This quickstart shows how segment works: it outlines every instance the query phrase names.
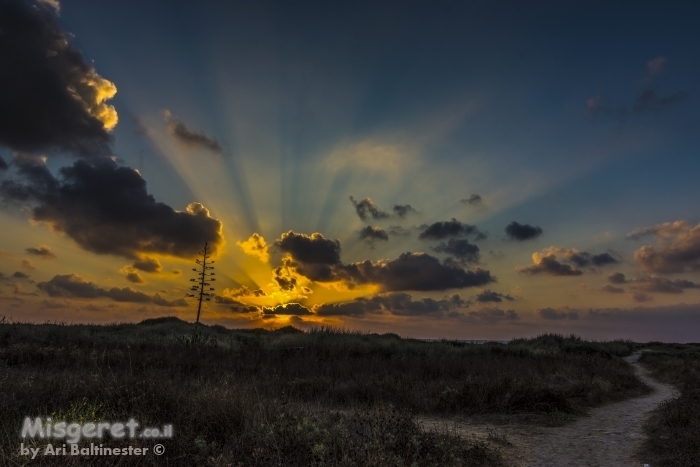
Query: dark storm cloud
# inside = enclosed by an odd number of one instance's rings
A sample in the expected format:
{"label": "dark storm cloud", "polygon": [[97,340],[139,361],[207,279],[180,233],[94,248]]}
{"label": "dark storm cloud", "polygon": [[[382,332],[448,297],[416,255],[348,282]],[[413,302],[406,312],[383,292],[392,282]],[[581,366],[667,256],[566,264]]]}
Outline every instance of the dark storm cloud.
{"label": "dark storm cloud", "polygon": [[508,237],[513,240],[522,241],[534,239],[542,235],[543,231],[540,227],[536,226],[532,226],[528,224],[521,224],[514,221],[505,227],[505,231]]}
{"label": "dark storm cloud", "polygon": [[559,311],[554,309],[550,307],[539,309],[537,311],[541,318],[547,320],[562,320],[566,319],[573,320],[578,320],[579,318],[578,312],[574,311],[567,310]]}
{"label": "dark storm cloud", "polygon": [[184,145],[192,147],[200,147],[206,149],[215,153],[222,154],[222,148],[217,140],[208,136],[201,131],[194,130],[172,115],[170,111],[166,110],[163,114],[165,122],[168,122],[168,132],[179,142]]}
{"label": "dark storm cloud", "polygon": [[457,239],[451,238],[446,242],[442,242],[431,249],[434,251],[450,255],[462,263],[478,263],[480,258],[479,251],[480,251],[479,247],[471,243],[465,239]]}
{"label": "dark storm cloud", "polygon": [[675,106],[687,100],[688,94],[681,91],[668,95],[659,95],[655,90],[649,89],[643,89],[635,101],[633,109],[635,113],[639,115],[646,114],[657,114],[667,109]]}
{"label": "dark storm cloud", "polygon": [[187,302],[183,299],[170,301],[163,299],[157,292],[153,297],[146,294],[127,287],[122,288],[114,287],[108,290],[99,286],[92,282],[87,281],[75,274],[68,274],[66,275],[56,275],[49,281],[37,283],[37,287],[52,297],[93,299],[105,297],[120,302],[145,303],[152,303],[161,306],[187,306]]}
{"label": "dark storm cloud", "polygon": [[400,218],[405,218],[407,215],[417,213],[417,210],[412,207],[411,205],[394,205],[392,209],[394,213],[394,215]]}
{"label": "dark storm cloud", "polygon": [[375,241],[388,241],[389,239],[387,231],[378,227],[373,227],[369,225],[359,231],[359,238],[366,241],[372,245]]}
{"label": "dark storm cloud", "polygon": [[153,273],[157,273],[161,271],[162,267],[157,258],[145,257],[135,261],[132,265],[133,268],[144,272]]}
{"label": "dark storm cloud", "polygon": [[610,293],[624,293],[624,289],[607,284],[601,288],[602,291]]}
{"label": "dark storm cloud", "polygon": [[503,300],[512,301],[516,299],[508,294],[504,294],[488,290],[484,290],[478,294],[474,299],[478,302],[484,303],[491,302],[502,302]]}
{"label": "dark storm cloud", "polygon": [[311,311],[306,307],[298,303],[289,303],[282,305],[278,305],[274,307],[264,307],[263,310],[264,315],[270,316],[281,315],[290,315],[295,316],[312,315]]}
{"label": "dark storm cloud", "polygon": [[[336,266],[331,269],[331,274],[328,280],[344,280],[351,284],[377,284],[385,291],[401,291],[406,290],[421,291],[442,290],[480,286],[486,285],[496,280],[489,271],[479,268],[472,270],[466,270],[458,266],[449,264],[443,264],[436,258],[424,253],[412,253],[408,252],[400,255],[396,260],[383,260],[375,262],[368,261]],[[303,268],[298,271],[303,274]]]}
{"label": "dark storm cloud", "polygon": [[4,158],[0,157],[0,171],[3,171],[7,170],[9,166],[8,165]]}
{"label": "dark storm cloud", "polygon": [[365,221],[369,219],[386,219],[392,216],[388,213],[383,211],[376,206],[370,198],[366,198],[358,202],[351,194],[349,198],[355,208],[357,214],[361,220]]}
{"label": "dark storm cloud", "polygon": [[483,199],[480,195],[476,194],[473,194],[468,198],[460,200],[462,203],[467,204],[471,206],[483,207],[484,206]]}
{"label": "dark storm cloud", "polygon": [[670,274],[691,271],[700,271],[700,224],[693,226],[684,221],[676,221],[671,223],[667,223],[635,230],[627,235],[627,239],[639,239],[645,236],[654,236],[658,243],[657,247],[646,245],[634,252],[634,259],[645,271],[653,273],[665,273]]}
{"label": "dark storm cloud", "polygon": [[471,235],[474,235],[476,240],[484,239],[486,238],[486,234],[478,230],[475,226],[463,223],[453,218],[449,221],[442,221],[436,222],[430,225],[425,225],[421,226],[424,230],[420,233],[418,238],[424,240],[440,240],[452,237],[459,237]]}
{"label": "dark storm cloud", "polygon": [[469,302],[462,300],[458,294],[442,299],[423,298],[415,300],[408,293],[396,292],[397,293],[380,294],[370,297],[359,297],[349,302],[318,305],[313,309],[318,316],[360,316],[369,314],[386,312],[393,315],[402,316],[415,316],[436,315],[443,316],[448,311],[468,306]]}
{"label": "dark storm cloud", "polygon": [[142,254],[155,253],[187,258],[196,256],[204,243],[208,242],[211,250],[215,253],[223,242],[221,222],[211,217],[205,207],[198,203],[191,203],[184,212],[176,211],[168,205],[157,201],[147,192],[146,182],[137,171],[127,167],[120,167],[113,160],[105,158],[90,163],[82,159],[70,166],[60,169],[58,177],[54,177],[40,159],[28,157],[17,157],[13,165],[17,168],[17,176],[11,180],[4,180],[0,185],[0,195],[4,201],[31,204],[32,220],[48,224],[53,230],[67,234],[84,249],[99,254],[111,254],[141,261]]}
{"label": "dark storm cloud", "polygon": [[298,234],[290,230],[289,232],[282,234],[280,239],[274,243],[281,250],[291,255],[294,260],[307,264],[322,264],[331,265],[340,263],[340,242],[337,240],[325,239],[321,233],[312,233],[310,236],[305,234]]}
{"label": "dark storm cloud", "polygon": [[42,258],[51,259],[56,258],[56,256],[51,249],[51,248],[45,245],[40,245],[37,247],[29,247],[24,250],[29,254],[34,255]]}
{"label": "dark storm cloud", "polygon": [[42,151],[55,149],[83,155],[108,154],[111,137],[107,130],[116,124],[117,115],[114,108],[103,103],[117,92],[114,85],[100,77],[92,66],[73,45],[70,35],[61,30],[55,10],[43,2],[15,0],[0,0],[0,55],[2,62],[0,70],[0,143],[18,151]]}

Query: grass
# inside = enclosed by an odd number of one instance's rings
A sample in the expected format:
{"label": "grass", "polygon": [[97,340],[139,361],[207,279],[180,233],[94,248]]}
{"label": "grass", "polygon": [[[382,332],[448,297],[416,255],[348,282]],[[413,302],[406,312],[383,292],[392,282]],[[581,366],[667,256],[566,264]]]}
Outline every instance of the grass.
{"label": "grass", "polygon": [[[454,435],[421,431],[414,415],[474,416],[478,415],[568,417],[582,416],[589,408],[641,394],[648,390],[621,358],[637,348],[635,343],[619,341],[602,343],[587,342],[573,336],[544,335],[534,339],[478,345],[443,341],[429,343],[388,334],[380,335],[329,329],[302,332],[290,327],[275,330],[231,330],[218,326],[200,326],[195,335],[192,325],[171,317],[110,326],[0,323],[0,431],[0,465],[51,465],[52,459],[30,462],[19,456],[19,431],[24,417],[54,415],[54,419],[126,421],[133,416],[144,428],[173,424],[175,439],[163,441],[169,465],[322,466],[496,466],[502,463],[493,444],[458,438]],[[141,458],[120,458],[121,465],[154,465],[165,459],[148,456]],[[125,441],[104,439],[103,445],[123,446]],[[131,445],[152,447],[154,443],[136,439]],[[81,459],[63,458],[61,466]]]}
{"label": "grass", "polygon": [[653,465],[680,467],[700,467],[700,345],[666,344],[654,343],[647,346],[648,351],[643,354],[639,361],[651,372],[652,376],[659,380],[675,386],[680,390],[679,396],[664,403],[652,413],[645,427],[647,439],[643,448],[645,454],[655,462]]}

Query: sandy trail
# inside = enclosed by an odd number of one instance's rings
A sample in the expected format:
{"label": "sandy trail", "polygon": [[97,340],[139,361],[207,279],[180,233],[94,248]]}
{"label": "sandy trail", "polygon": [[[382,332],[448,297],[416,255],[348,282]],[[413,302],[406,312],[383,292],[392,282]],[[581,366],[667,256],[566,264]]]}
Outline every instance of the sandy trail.
{"label": "sandy trail", "polygon": [[642,352],[638,352],[625,359],[634,366],[639,377],[655,390],[652,394],[605,406],[592,410],[590,416],[563,427],[554,428],[508,425],[491,425],[448,422],[425,418],[420,421],[426,429],[445,429],[463,436],[470,436],[487,440],[500,445],[507,464],[517,467],[642,467],[643,463],[633,458],[643,437],[643,423],[648,413],[664,401],[676,395],[675,389],[652,379],[637,361]]}

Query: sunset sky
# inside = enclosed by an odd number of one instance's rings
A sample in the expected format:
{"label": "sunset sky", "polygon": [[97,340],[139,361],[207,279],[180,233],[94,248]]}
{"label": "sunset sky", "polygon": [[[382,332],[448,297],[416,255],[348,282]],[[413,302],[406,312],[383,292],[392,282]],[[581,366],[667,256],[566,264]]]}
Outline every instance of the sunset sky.
{"label": "sunset sky", "polygon": [[456,1],[288,2],[77,0],[0,0],[0,316],[22,321],[123,322],[170,315],[193,321],[197,302],[187,297],[196,256],[206,240],[215,250],[216,291],[202,313],[202,322],[230,327],[332,326],[424,338],[505,339],[549,332],[574,333],[587,338],[680,341],[700,341],[700,35],[698,2],[518,2]]}

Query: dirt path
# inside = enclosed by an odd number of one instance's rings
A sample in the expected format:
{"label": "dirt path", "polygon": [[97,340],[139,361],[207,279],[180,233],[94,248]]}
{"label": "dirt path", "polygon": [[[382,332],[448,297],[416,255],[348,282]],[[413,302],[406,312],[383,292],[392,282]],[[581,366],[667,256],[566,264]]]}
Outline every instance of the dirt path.
{"label": "dirt path", "polygon": [[674,396],[677,392],[669,386],[651,379],[637,361],[641,353],[637,352],[625,359],[635,367],[639,377],[655,390],[652,394],[618,403],[608,405],[592,410],[590,416],[566,426],[557,428],[548,428],[521,426],[499,426],[475,425],[463,423],[447,423],[432,419],[420,420],[426,428],[446,428],[461,435],[481,438],[493,443],[501,445],[504,456],[509,464],[518,467],[642,467],[644,463],[634,460],[634,454],[642,438],[642,427],[647,413],[652,410],[663,401]]}

